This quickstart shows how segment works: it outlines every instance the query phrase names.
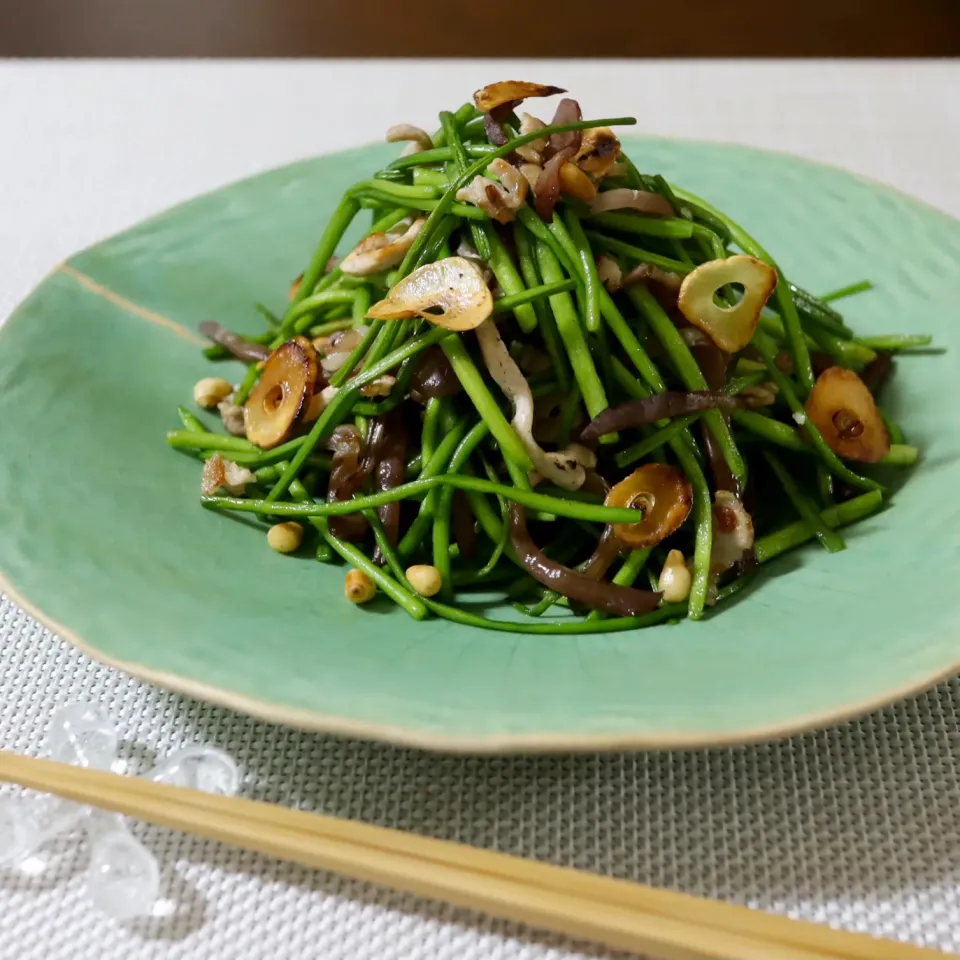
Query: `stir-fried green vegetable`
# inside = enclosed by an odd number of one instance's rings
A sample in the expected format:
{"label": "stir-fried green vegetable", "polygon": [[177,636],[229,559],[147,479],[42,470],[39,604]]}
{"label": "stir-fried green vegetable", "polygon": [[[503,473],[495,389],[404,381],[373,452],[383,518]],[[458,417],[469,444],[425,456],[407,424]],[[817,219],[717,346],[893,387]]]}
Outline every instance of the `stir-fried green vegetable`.
{"label": "stir-fried green vegetable", "polygon": [[[817,298],[785,277],[776,260],[730,216],[654,172],[641,172],[622,152],[614,128],[635,124],[632,118],[582,120],[578,103],[564,98],[549,124],[517,111],[522,102],[558,93],[556,88],[511,81],[489,85],[455,112],[442,112],[435,134],[405,125],[391,129],[388,139],[412,141],[401,157],[350,188],[337,205],[281,316],[257,303],[267,328],[260,336],[242,336],[208,321],[208,359],[238,358],[248,366],[238,386],[214,375],[196,384],[193,397],[200,407],[219,410],[226,432],[213,431],[184,406],[168,444],[203,462],[202,503],[211,510],[244,512],[269,525],[268,544],[282,554],[308,548],[320,562],[349,564],[343,591],[356,604],[381,593],[418,620],[434,616],[477,627],[535,634],[589,633],[632,629],[704,612],[742,589],[760,565],[813,538],[831,553],[846,548],[838,529],[882,509],[890,480],[873,469],[912,466],[920,454],[876,399],[892,370],[892,355],[931,351],[928,335],[857,336],[833,304],[873,288],[865,279]],[[521,612],[493,620],[463,598],[477,588]],[[343,237],[367,209],[371,225],[351,249]]]}

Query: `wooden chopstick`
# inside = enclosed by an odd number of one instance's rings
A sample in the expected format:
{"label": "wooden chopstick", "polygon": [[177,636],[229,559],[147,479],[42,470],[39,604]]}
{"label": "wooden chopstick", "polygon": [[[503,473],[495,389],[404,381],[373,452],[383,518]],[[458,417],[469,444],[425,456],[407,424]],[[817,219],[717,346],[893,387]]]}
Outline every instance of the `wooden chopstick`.
{"label": "wooden chopstick", "polygon": [[5,780],[272,856],[327,870],[617,948],[669,958],[725,958],[729,960],[813,960],[826,957],[889,960],[946,956],[936,951],[837,930],[726,904],[383,828],[249,800],[224,797],[0,752],[0,780]]}

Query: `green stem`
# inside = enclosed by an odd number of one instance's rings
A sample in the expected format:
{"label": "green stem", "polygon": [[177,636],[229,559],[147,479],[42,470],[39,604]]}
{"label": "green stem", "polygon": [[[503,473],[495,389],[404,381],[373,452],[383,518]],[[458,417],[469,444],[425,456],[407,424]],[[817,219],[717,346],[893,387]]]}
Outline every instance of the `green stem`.
{"label": "green stem", "polygon": [[766,364],[769,376],[779,389],[780,395],[787,403],[791,410],[803,423],[811,443],[825,465],[833,475],[860,489],[869,490],[883,490],[883,486],[868,478],[863,477],[855,473],[846,466],[829,446],[816,426],[809,420],[789,378],[785,376],[776,363],[776,348],[774,342],[757,329],[751,342],[760,354]]}
{"label": "green stem", "polygon": [[581,409],[582,398],[578,384],[573,382],[564,397],[560,412],[560,428],[558,436],[558,445],[561,449],[567,446],[571,441],[574,421]]}
{"label": "green stem", "polygon": [[203,432],[188,428],[189,429],[168,431],[166,437],[168,444],[175,449],[214,450],[228,452],[241,452],[255,454],[261,453],[260,449],[245,439],[240,437],[213,433],[203,428]]}
{"label": "green stem", "polygon": [[832,530],[830,526],[823,520],[814,501],[802,491],[778,458],[770,451],[764,451],[764,457],[776,476],[791,502],[804,521],[809,524],[810,528],[827,551],[831,553],[839,552],[845,549],[843,538]]}
{"label": "green stem", "polygon": [[405,589],[392,577],[371,561],[364,553],[351,543],[335,537],[330,531],[326,520],[321,517],[319,529],[329,546],[347,562],[357,569],[365,573],[381,590],[415,619],[422,620],[427,616],[427,609],[421,600],[414,594]]}
{"label": "green stem", "polygon": [[424,167],[415,167],[413,170],[413,183],[416,185],[426,185],[438,188],[442,191],[449,185],[449,179],[443,170]]}
{"label": "green stem", "polygon": [[[446,431],[440,443],[434,447],[432,439],[424,445],[424,465],[419,475],[420,480],[438,476],[445,472],[457,472],[452,463],[452,459],[467,430],[467,417],[461,417],[452,430]],[[405,559],[410,557],[419,546],[431,525],[439,507],[439,490],[432,490],[422,501],[417,515],[397,547],[399,555]],[[428,441],[427,434],[428,419],[433,411],[429,404],[424,423],[424,440]],[[433,423],[438,423],[440,418],[434,417]],[[437,399],[429,402],[436,403]]]}
{"label": "green stem", "polygon": [[374,320],[369,326],[361,341],[355,346],[341,366],[330,379],[331,386],[342,387],[352,374],[357,365],[369,352],[373,344],[381,333],[386,321]]}
{"label": "green stem", "polygon": [[[312,326],[309,330],[309,336],[312,338],[322,337],[338,331],[348,329],[356,325],[356,321],[353,317],[349,317],[325,322]],[[353,304],[356,304],[356,299]]]}
{"label": "green stem", "polygon": [[[609,406],[603,385],[599,377],[571,297],[568,292],[550,296],[550,303],[559,333],[589,414],[593,418]],[[537,240],[535,247],[538,266],[545,282],[555,282],[563,279],[561,265],[548,245]]]}
{"label": "green stem", "polygon": [[441,328],[434,328],[427,333],[410,340],[378,363],[358,375],[347,385],[340,389],[323,411],[301,444],[289,467],[267,497],[267,502],[274,502],[284,493],[318,443],[327,437],[349,412],[359,396],[362,388],[388,372],[405,360],[451,336],[451,332]]}
{"label": "green stem", "polygon": [[587,216],[590,222],[599,227],[630,234],[666,238],[687,239],[693,236],[695,227],[692,222],[684,218],[663,218],[643,216],[635,213],[625,213],[609,212]]}
{"label": "green stem", "polygon": [[586,305],[585,322],[588,331],[595,333],[599,331],[601,322],[600,307],[600,290],[603,289],[599,277],[595,258],[581,224],[575,213],[569,208],[563,212],[562,220],[574,245],[579,261],[581,275],[583,279]]}
{"label": "green stem", "polygon": [[292,323],[292,334],[302,334],[313,325],[315,312],[324,307],[336,304],[353,305],[360,288],[355,289],[330,289],[321,291],[303,299],[291,311],[287,319]]}
{"label": "green stem", "polygon": [[[613,583],[619,586],[632,586],[647,564],[652,548],[633,549],[612,579]],[[592,621],[606,619],[609,615],[604,611],[595,608],[587,614],[586,621]]]}
{"label": "green stem", "polygon": [[[534,302],[538,328],[552,362],[552,368],[564,391],[569,390],[571,381],[570,370],[553,314],[547,302],[541,298],[537,298]],[[553,288],[550,293],[558,293],[576,288],[576,283],[572,280],[564,280],[552,285],[548,284],[541,287],[541,280],[534,253],[532,236],[520,222],[515,222],[513,228],[513,236],[521,273],[530,293],[538,289]],[[495,313],[498,304],[502,304],[502,300],[495,303]]]}
{"label": "green stem", "polygon": [[[485,222],[489,220],[489,216],[477,207],[465,203],[453,202],[441,207],[441,199],[423,199],[409,198],[402,201],[404,205],[411,209],[425,212],[431,215],[441,209],[444,218],[447,214],[453,214],[465,220]],[[362,196],[366,198],[383,199],[395,202],[391,195],[383,192],[378,186],[372,185],[365,187]],[[376,181],[377,185],[385,181]]]}
{"label": "green stem", "polygon": [[777,271],[779,279],[774,295],[784,323],[797,377],[805,392],[813,388],[814,379],[810,356],[791,289],[777,264],[762,246],[737,223],[699,198],[674,186],[674,191],[681,199],[694,203],[725,223],[732,239],[744,252],[766,263]]}
{"label": "green stem", "polygon": [[[741,409],[733,411],[731,415],[734,422],[753,434],[782,448],[801,453],[816,456],[818,451],[809,443],[805,442],[794,427],[755,411]],[[880,462],[886,465],[907,466],[914,464],[920,455],[917,447],[904,444],[892,443],[888,452]]]}
{"label": "green stem", "polygon": [[639,617],[614,618],[597,621],[586,619],[561,622],[523,622],[496,620],[478,615],[467,610],[424,599],[429,610],[444,618],[461,624],[478,628],[518,634],[551,635],[571,635],[616,632],[640,629],[657,624],[669,619],[683,616],[686,609],[682,604],[664,605],[650,613]]}
{"label": "green stem", "polygon": [[501,496],[531,509],[589,522],[630,524],[637,522],[637,511],[630,508],[610,507],[587,502],[540,494],[534,491],[469,476],[444,474],[410,482],[388,490],[343,501],[334,501],[310,504],[300,504],[266,498],[258,500],[215,496],[202,498],[203,504],[212,508],[267,515],[303,517],[341,516],[420,496],[437,487],[448,485],[459,489]]}
{"label": "green stem", "polygon": [[[488,264],[506,297],[519,298],[533,292],[526,289],[524,281],[510,256],[496,232],[489,228],[484,231],[490,252]],[[537,328],[537,315],[530,302],[515,298],[512,310],[523,333],[530,333]],[[504,309],[501,304],[500,311]]]}
{"label": "green stem", "polygon": [[530,206],[522,206],[517,212],[517,222],[523,226],[535,240],[545,244],[553,251],[554,255],[562,265],[564,270],[573,278],[579,278],[578,263],[573,250],[565,248],[558,238],[554,231],[550,229]]}
{"label": "green stem", "polygon": [[698,462],[689,449],[678,437],[670,441],[671,447],[693,488],[694,504],[695,542],[692,585],[688,601],[688,616],[695,621],[702,618],[709,591],[713,520],[711,497],[705,476]]}
{"label": "green stem", "polygon": [[737,396],[745,390],[763,383],[767,378],[766,370],[765,370],[750,373],[734,377],[728,381],[724,392],[729,396]]}
{"label": "green stem", "polygon": [[257,364],[251,363],[248,367],[244,377],[236,391],[234,391],[232,403],[242,406],[245,402],[259,377],[260,371]]}
{"label": "green stem", "polygon": [[698,414],[677,417],[669,423],[638,442],[616,453],[614,457],[617,467],[624,468],[642,459],[661,447],[680,434],[698,419]]}
{"label": "green stem", "polygon": [[910,466],[916,463],[919,457],[919,449],[915,446],[903,444],[891,444],[888,452],[880,462],[885,465],[902,466]]}
{"label": "green stem", "polygon": [[[631,399],[645,399],[650,396],[652,392],[634,376],[630,373],[622,362],[616,357],[612,357],[612,368],[614,380]],[[697,459],[702,464],[703,457],[690,430],[686,429],[679,433],[678,438]],[[672,421],[665,419],[655,422],[654,426],[661,428],[666,426]]]}
{"label": "green stem", "polygon": [[470,165],[452,182],[437,203],[407,254],[400,268],[399,277],[406,276],[419,262],[421,254],[429,245],[432,233],[444,215],[449,212],[455,201],[455,195],[460,188],[467,185],[478,174],[482,173],[493,159],[506,156],[521,146],[543,137],[548,137],[555,133],[569,132],[602,126],[635,125],[635,118],[608,118],[596,120],[580,121],[572,124],[554,125],[512,139],[502,146],[498,147]]}
{"label": "green stem", "polygon": [[199,419],[183,406],[178,406],[178,414],[184,427],[188,431],[198,433],[208,433],[210,432],[206,427]]}
{"label": "green stem", "polygon": [[611,330],[620,343],[628,357],[650,390],[657,393],[666,391],[666,384],[660,372],[635,335],[608,291],[602,289],[600,293],[600,305],[602,314]]}
{"label": "green stem", "polygon": [[504,296],[494,301],[494,314],[504,314],[514,312],[518,306],[534,304],[538,301],[542,301],[555,294],[572,291],[578,286],[574,280],[566,279],[557,282],[539,285],[508,296]]}
{"label": "green stem", "polygon": [[280,320],[264,304],[257,302],[253,306],[261,315],[267,324],[269,331],[274,331],[280,328]]}
{"label": "green stem", "polygon": [[371,179],[356,183],[347,193],[354,195],[362,195],[372,191],[385,195],[395,202],[402,202],[437,199],[441,191],[432,186],[403,184],[380,179]]}
{"label": "green stem", "polygon": [[[845,339],[849,339],[853,336],[853,332],[844,322],[841,314],[827,303],[790,281],[788,286],[796,306],[801,315],[809,321]],[[777,304],[774,300],[772,306],[777,310]]]}
{"label": "green stem", "polygon": [[[453,160],[453,153],[449,147],[445,146],[431,150],[421,151],[419,153],[397,158],[390,163],[388,169],[401,170],[418,166],[444,163]],[[465,144],[468,155],[475,158],[482,158],[493,159],[494,147],[486,144]]]}
{"label": "green stem", "polygon": [[837,300],[871,290],[874,286],[872,282],[868,280],[863,280],[858,282],[836,289],[820,296],[820,300],[824,302],[828,302]]}
{"label": "green stem", "polygon": [[[461,140],[452,114],[447,111],[441,111],[440,116],[441,126],[447,143],[452,150],[454,167],[457,173],[462,173],[467,167],[469,163],[464,146]],[[471,229],[474,245],[481,259],[489,262],[491,255],[490,235],[477,224],[471,224]]]}
{"label": "green stem", "polygon": [[274,342],[275,348],[290,338],[299,303],[312,294],[338,244],[349,226],[361,208],[357,199],[348,193],[343,197],[329,220],[311,260],[304,273],[296,293],[289,304]]}
{"label": "green stem", "polygon": [[363,325],[372,300],[372,293],[369,286],[365,286],[358,288],[352,305],[352,321],[354,326],[359,326]]}
{"label": "green stem", "polygon": [[[755,541],[754,550],[758,563],[766,563],[781,554],[800,545],[814,537],[814,530],[806,520],[800,520],[759,538]],[[832,528],[839,527],[856,522],[877,511],[881,506],[883,501],[882,494],[878,491],[871,491],[837,505],[826,508],[820,514],[822,521]]]}
{"label": "green stem", "polygon": [[866,337],[856,337],[853,342],[869,349],[896,352],[927,348],[931,345],[933,339],[932,335],[903,335],[894,334]]}
{"label": "green stem", "polygon": [[586,230],[585,235],[594,246],[634,261],[647,263],[673,273],[684,276],[691,271],[691,267],[681,261],[658,254],[592,230]]}
{"label": "green stem", "polygon": [[811,327],[809,336],[820,349],[831,357],[838,365],[848,368],[859,369],[876,359],[876,354],[874,350],[854,340],[845,340],[822,328]]}
{"label": "green stem", "polygon": [[531,472],[534,466],[520,439],[498,406],[460,337],[450,337],[443,342],[441,346],[454,371],[481,418],[486,422],[505,459],[525,475]]}
{"label": "green stem", "polygon": [[[628,288],[628,295],[643,315],[673,362],[681,379],[689,390],[704,391],[709,390],[709,386],[693,355],[677,329],[653,295],[642,283]],[[738,450],[729,425],[720,411],[714,409],[703,412],[703,421],[714,437],[733,475],[742,487],[746,487],[747,471],[746,464]]]}

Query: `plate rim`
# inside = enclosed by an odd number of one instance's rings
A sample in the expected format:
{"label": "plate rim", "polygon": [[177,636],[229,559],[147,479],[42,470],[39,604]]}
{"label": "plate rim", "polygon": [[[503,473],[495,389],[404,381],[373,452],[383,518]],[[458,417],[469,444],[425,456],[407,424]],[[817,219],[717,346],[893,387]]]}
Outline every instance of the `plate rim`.
{"label": "plate rim", "polygon": [[[644,750],[700,749],[768,742],[831,727],[917,695],[960,673],[960,657],[938,670],[878,695],[781,722],[724,733],[693,731],[672,734],[626,733],[499,733],[479,735],[447,735],[440,731],[353,719],[304,708],[289,707],[124,659],[107,656],[92,642],[45,612],[16,586],[4,570],[0,568],[0,591],[47,629],[99,663],[166,690],[224,707],[263,721],[303,730],[438,752],[479,755]],[[165,216],[201,198],[257,178],[319,159],[347,155],[381,144],[373,142],[270,167],[187,198],[78,251],[49,270],[0,325],[0,339],[21,314],[22,304],[60,272],[77,273],[72,263],[77,257],[157,218]],[[958,217],[885,182],[845,168],[792,153],[729,141],[627,134],[624,138],[672,143],[703,144],[743,153],[772,156],[841,173],[876,190],[898,195],[960,226]],[[190,332],[169,318],[155,318],[135,309],[142,319],[176,329],[178,335]]]}
{"label": "plate rim", "polygon": [[475,736],[451,735],[411,727],[357,720],[303,708],[287,707],[120,658],[110,657],[70,628],[56,620],[22,594],[0,570],[0,591],[46,628],[99,663],[166,690],[229,709],[266,722],[307,731],[438,752],[474,755],[541,753],[569,753],[697,749],[765,743],[837,725],[921,693],[960,672],[960,658],[946,668],[874,697],[819,713],[801,716],[790,721],[721,735],[695,731],[679,734],[650,734],[627,733],[609,734],[550,733],[496,734]]}

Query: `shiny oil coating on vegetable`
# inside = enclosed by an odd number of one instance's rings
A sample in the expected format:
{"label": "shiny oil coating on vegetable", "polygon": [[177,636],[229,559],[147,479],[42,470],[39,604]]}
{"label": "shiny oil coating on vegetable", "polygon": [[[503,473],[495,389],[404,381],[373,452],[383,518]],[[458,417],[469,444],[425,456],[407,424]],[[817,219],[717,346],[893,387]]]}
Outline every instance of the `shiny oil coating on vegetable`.
{"label": "shiny oil coating on vegetable", "polygon": [[[219,414],[223,430],[212,430],[188,408],[178,410],[183,428],[167,434],[171,447],[202,461],[202,503],[211,510],[243,512],[264,524],[265,548],[344,564],[344,603],[394,603],[413,618],[442,617],[477,627],[533,634],[634,630],[686,615],[696,619],[747,584],[755,566],[814,538],[830,553],[846,548],[838,528],[882,509],[888,493],[874,466],[911,467],[920,457],[883,406],[882,390],[899,358],[931,341],[917,332],[859,339],[834,305],[845,297],[871,293],[867,280],[815,297],[784,275],[770,254],[729,215],[651,171],[641,171],[621,150],[616,129],[636,123],[631,117],[584,119],[581,105],[558,86],[505,80],[484,87],[456,111],[442,111],[434,134],[400,116],[386,138],[405,145],[393,163],[360,179],[341,199],[302,274],[277,286],[287,305],[279,317],[257,304],[268,325],[261,337],[233,333],[228,316],[203,321],[210,361],[229,357],[248,365],[236,386],[212,371],[192,388],[197,407]],[[468,597],[477,590],[496,592],[519,613],[496,619],[477,612]],[[353,248],[343,246],[345,232],[363,215],[370,226]],[[529,113],[550,96],[561,96],[549,120]]]}

